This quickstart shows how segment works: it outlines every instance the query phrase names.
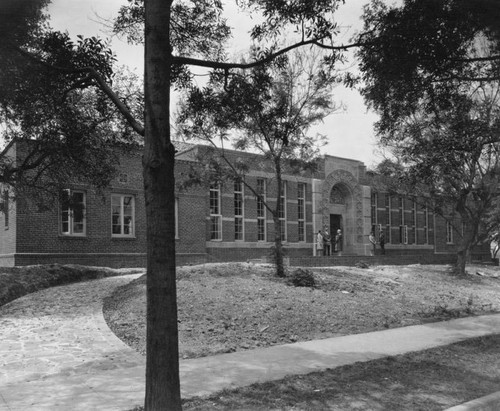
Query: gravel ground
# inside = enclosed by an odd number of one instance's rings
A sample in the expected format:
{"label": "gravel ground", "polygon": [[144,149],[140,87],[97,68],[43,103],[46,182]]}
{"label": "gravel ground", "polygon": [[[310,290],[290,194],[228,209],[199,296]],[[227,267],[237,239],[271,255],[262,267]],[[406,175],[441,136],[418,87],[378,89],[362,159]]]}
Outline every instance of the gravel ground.
{"label": "gravel ground", "polygon": [[[272,265],[244,263],[225,263],[183,267],[178,270],[178,299],[180,354],[183,359],[293,342],[366,332],[458,317],[500,311],[500,270],[496,267],[470,266],[466,277],[460,279],[452,274],[451,266],[427,265],[395,266],[376,266],[368,268],[344,267],[312,269],[316,283],[314,288],[292,286],[285,280],[274,278]],[[105,301],[104,312],[107,323],[117,336],[140,353],[145,354],[146,316],[146,295],[145,275],[120,288]]]}

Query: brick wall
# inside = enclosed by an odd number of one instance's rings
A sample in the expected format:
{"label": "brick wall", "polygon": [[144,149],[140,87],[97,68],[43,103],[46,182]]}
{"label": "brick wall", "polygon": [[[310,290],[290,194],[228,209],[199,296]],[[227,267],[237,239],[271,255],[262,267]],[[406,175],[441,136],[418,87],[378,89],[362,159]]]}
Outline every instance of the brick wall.
{"label": "brick wall", "polygon": [[[53,208],[48,211],[41,211],[33,204],[24,200],[18,200],[17,225],[17,253],[26,254],[40,253],[45,254],[61,253],[65,254],[76,253],[80,254],[121,253],[146,253],[146,237],[145,208],[142,184],[142,173],[141,158],[139,154],[130,153],[122,155],[120,164],[119,177],[111,182],[110,187],[99,193],[88,187],[70,187],[85,192],[86,197],[86,236],[62,235],[61,227],[60,204],[56,201]],[[134,199],[134,236],[125,238],[112,236],[111,227],[111,194],[131,195]]]}

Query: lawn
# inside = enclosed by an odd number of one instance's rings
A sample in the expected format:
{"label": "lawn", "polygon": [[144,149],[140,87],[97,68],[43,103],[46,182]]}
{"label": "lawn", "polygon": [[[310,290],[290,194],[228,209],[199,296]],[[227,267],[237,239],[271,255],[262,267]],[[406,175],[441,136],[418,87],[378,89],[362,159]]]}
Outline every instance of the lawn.
{"label": "lawn", "polygon": [[[180,353],[183,358],[189,358],[279,344],[390,328],[500,311],[500,271],[494,267],[469,266],[467,277],[459,278],[453,275],[451,267],[438,265],[378,266],[366,268],[344,267],[312,270],[316,283],[314,287],[294,287],[288,281],[274,278],[271,265],[233,264],[210,264],[181,268],[178,275],[179,305]],[[185,399],[183,403],[184,410],[441,410],[498,391],[500,384],[500,335],[474,339],[444,347],[345,366],[338,368],[220,392],[206,398]],[[139,352],[144,353],[145,335],[145,278],[141,277],[116,291],[105,303],[105,317],[116,334]]]}
{"label": "lawn", "polygon": [[[370,268],[342,267],[313,270],[316,287],[294,287],[285,280],[274,278],[272,266],[246,263],[229,263],[183,267],[178,270],[178,297],[180,352],[181,358],[191,358],[287,343],[352,334],[500,311],[500,273],[496,268],[469,267],[469,276],[462,278],[452,275],[451,267],[442,265],[376,266]],[[122,340],[141,353],[145,354],[146,320],[146,294],[145,275],[118,290],[105,301],[104,314],[109,326]]]}
{"label": "lawn", "polygon": [[363,362],[302,376],[291,376],[279,381],[274,381],[220,392],[207,398],[196,398],[183,401],[183,409],[192,411],[211,410],[280,410],[284,411],[315,410],[362,411],[439,411],[498,391],[500,386],[500,334],[470,340],[444,347],[367,362]]}
{"label": "lawn", "polygon": [[[469,266],[466,278],[454,277],[450,266],[378,266],[366,268],[342,267],[311,270],[316,284],[312,287],[296,287],[287,279],[274,278],[272,266],[246,263],[230,263],[183,267],[178,270],[179,318],[181,358],[190,358],[286,343],[398,327],[465,316],[500,312],[500,271],[497,267]],[[493,335],[438,348],[333,369],[218,393],[206,398],[195,398],[182,401],[184,410],[440,410],[497,391],[500,385],[500,335]],[[2,269],[0,273],[0,305],[30,292],[56,285],[142,271],[137,269],[117,270],[93,267],[51,265]],[[145,336],[145,275],[118,289],[105,301],[104,314],[112,330],[130,346],[144,354]]]}

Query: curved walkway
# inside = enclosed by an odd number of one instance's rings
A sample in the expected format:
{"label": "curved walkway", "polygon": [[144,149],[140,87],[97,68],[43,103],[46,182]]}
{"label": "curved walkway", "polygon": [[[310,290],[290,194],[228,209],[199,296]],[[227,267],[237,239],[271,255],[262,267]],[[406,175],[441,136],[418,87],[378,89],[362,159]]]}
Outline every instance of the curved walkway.
{"label": "curved walkway", "polygon": [[[139,275],[127,275],[51,288],[21,298],[0,308],[0,411],[43,410],[126,411],[143,402],[144,392],[144,358],[124,344],[109,330],[102,316],[102,300],[117,287],[130,281]],[[450,344],[468,338],[500,332],[500,315],[488,315],[341,337],[285,345],[189,360],[181,361],[182,396],[205,395],[226,388],[279,379],[291,374],[302,374],[362,361]]]}
{"label": "curved walkway", "polygon": [[[144,389],[142,379],[136,376],[143,376],[143,357],[127,346],[110,331],[102,315],[103,299],[117,287],[126,284],[141,274],[135,274],[66,285],[47,289],[22,297],[0,308],[0,410],[119,410],[123,411],[141,403]],[[137,383],[127,382],[127,376],[132,376]],[[114,401],[117,407],[109,407]],[[135,385],[137,390],[130,389]]]}

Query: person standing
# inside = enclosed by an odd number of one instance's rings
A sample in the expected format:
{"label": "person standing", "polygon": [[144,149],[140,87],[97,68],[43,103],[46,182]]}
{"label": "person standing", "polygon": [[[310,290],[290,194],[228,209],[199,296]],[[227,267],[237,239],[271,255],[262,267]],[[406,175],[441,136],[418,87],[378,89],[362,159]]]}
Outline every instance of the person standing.
{"label": "person standing", "polygon": [[325,256],[330,256],[331,254],[331,236],[330,236],[328,228],[326,228],[324,232],[323,239],[324,243],[323,254]]}
{"label": "person standing", "polygon": [[323,255],[323,246],[324,241],[323,237],[322,232],[320,229],[317,234],[316,240],[317,254],[319,256]]}
{"label": "person standing", "polygon": [[337,252],[341,252],[343,249],[343,238],[341,229],[338,229],[335,238],[335,247]]}
{"label": "person standing", "polygon": [[381,254],[384,255],[385,255],[385,235],[383,230],[380,230],[379,241],[380,248],[381,250]]}
{"label": "person standing", "polygon": [[374,233],[372,230],[369,235],[369,240],[373,247],[372,255],[374,256],[376,252],[376,242]]}

